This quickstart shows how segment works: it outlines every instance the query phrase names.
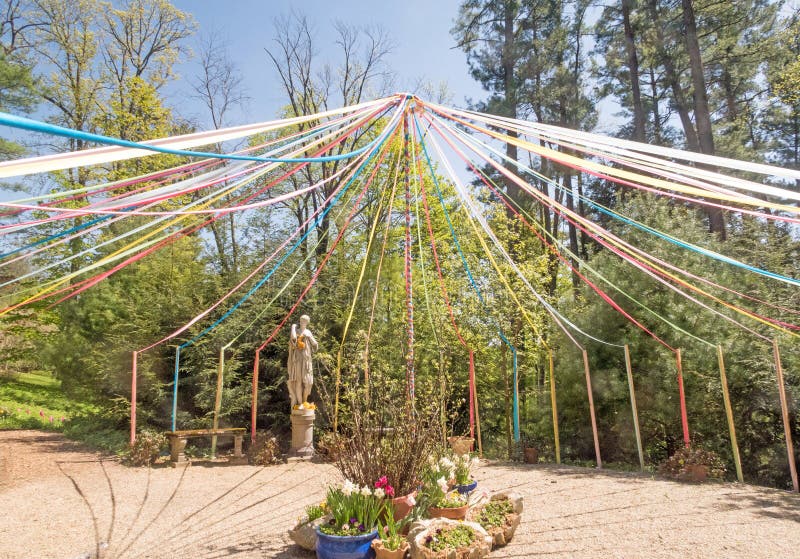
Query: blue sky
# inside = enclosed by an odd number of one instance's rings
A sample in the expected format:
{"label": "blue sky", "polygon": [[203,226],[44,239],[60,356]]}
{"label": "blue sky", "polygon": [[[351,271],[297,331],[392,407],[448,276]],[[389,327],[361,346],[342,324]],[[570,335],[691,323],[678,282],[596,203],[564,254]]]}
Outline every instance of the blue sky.
{"label": "blue sky", "polygon": [[[244,85],[251,100],[246,112],[237,110],[228,120],[230,125],[273,119],[285,97],[278,81],[276,73],[264,50],[274,39],[273,19],[294,9],[305,14],[315,29],[320,61],[337,62],[333,22],[339,20],[361,26],[381,25],[386,31],[396,46],[386,62],[397,75],[397,90],[408,90],[421,77],[435,83],[445,81],[453,94],[454,104],[463,106],[466,98],[480,99],[486,94],[469,75],[465,55],[459,50],[453,49],[454,41],[449,32],[458,9],[459,0],[405,0],[401,2],[387,2],[356,0],[325,1],[321,0],[246,0],[210,1],[172,0],[177,7],[192,14],[197,21],[200,34],[211,31],[219,32],[228,42],[230,52],[244,78]],[[166,91],[169,103],[182,115],[204,128],[209,127],[209,121],[197,101],[190,97],[191,91],[188,83],[198,71],[197,60],[192,60],[176,68],[182,78]],[[196,45],[196,36],[189,44]]]}

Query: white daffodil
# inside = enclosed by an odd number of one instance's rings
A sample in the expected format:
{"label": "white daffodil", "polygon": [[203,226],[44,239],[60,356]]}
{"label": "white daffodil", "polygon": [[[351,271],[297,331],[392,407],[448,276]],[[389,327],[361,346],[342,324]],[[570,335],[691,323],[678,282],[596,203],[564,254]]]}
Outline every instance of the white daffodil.
{"label": "white daffodil", "polygon": [[407,498],[407,503],[412,507],[416,505],[416,501],[413,495],[409,495]]}
{"label": "white daffodil", "polygon": [[444,477],[440,477],[437,481],[437,483],[441,490],[445,493],[447,492],[448,487],[447,482]]}
{"label": "white daffodil", "polygon": [[377,498],[381,499],[385,497],[385,493],[383,489],[381,488],[377,488],[374,490],[374,494]]}
{"label": "white daffodil", "polygon": [[354,492],[358,490],[358,487],[350,481],[346,480],[343,485],[341,490],[342,492],[345,496],[349,496]]}
{"label": "white daffodil", "polygon": [[360,490],[360,494],[363,496],[367,496],[367,497],[372,495],[372,491],[369,487],[365,485]]}

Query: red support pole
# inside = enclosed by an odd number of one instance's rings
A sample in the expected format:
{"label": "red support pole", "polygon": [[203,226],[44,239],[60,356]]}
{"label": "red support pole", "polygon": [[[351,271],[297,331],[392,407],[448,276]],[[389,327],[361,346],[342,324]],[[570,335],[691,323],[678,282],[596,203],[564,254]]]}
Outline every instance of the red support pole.
{"label": "red support pole", "polygon": [[136,423],[137,401],[137,351],[132,351],[132,367],[131,390],[131,407],[130,430],[130,444],[133,445],[136,435]]}
{"label": "red support pole", "polygon": [[251,443],[255,443],[256,437],[257,400],[258,390],[259,366],[259,351],[256,350],[254,362],[252,385],[251,417]]}
{"label": "red support pole", "polygon": [[676,356],[677,374],[679,391],[680,409],[684,443],[687,448],[690,446],[690,436],[688,423],[688,419],[682,369],[682,361],[680,347],[676,351]]}

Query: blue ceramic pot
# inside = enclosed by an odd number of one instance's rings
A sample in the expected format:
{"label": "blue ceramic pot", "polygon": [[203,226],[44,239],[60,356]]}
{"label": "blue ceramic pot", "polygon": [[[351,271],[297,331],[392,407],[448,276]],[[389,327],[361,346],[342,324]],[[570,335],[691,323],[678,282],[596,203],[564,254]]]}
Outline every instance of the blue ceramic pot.
{"label": "blue ceramic pot", "polygon": [[463,485],[456,485],[456,490],[461,494],[466,494],[470,493],[476,489],[478,481],[473,479],[472,483]]}
{"label": "blue ceramic pot", "polygon": [[375,554],[371,547],[371,541],[379,536],[377,529],[367,534],[358,536],[344,536],[328,535],[323,533],[317,528],[317,538],[316,555],[318,559],[373,559]]}

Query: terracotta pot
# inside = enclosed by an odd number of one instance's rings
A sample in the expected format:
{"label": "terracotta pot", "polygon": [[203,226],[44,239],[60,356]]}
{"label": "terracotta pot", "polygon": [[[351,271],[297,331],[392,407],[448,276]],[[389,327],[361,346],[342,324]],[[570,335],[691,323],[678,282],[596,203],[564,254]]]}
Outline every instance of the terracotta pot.
{"label": "terracotta pot", "polygon": [[695,482],[702,482],[706,480],[708,473],[708,466],[703,464],[692,464],[687,466],[686,475],[689,480]]}
{"label": "terracotta pot", "polygon": [[398,521],[406,517],[416,503],[415,498],[417,494],[417,490],[407,495],[392,499],[391,501],[394,512],[394,520]]}
{"label": "terracotta pot", "polygon": [[428,511],[430,518],[445,518],[453,520],[464,520],[469,509],[469,505],[463,505],[465,506],[454,508],[442,508],[430,507]]}
{"label": "terracotta pot", "polygon": [[538,450],[534,447],[526,447],[524,450],[524,458],[526,463],[534,464],[538,463]]}
{"label": "terracotta pot", "polygon": [[448,438],[448,443],[450,444],[451,448],[455,454],[461,456],[467,454],[472,451],[474,443],[474,439],[470,437],[453,436]]}
{"label": "terracotta pot", "polygon": [[377,539],[372,541],[372,548],[374,551],[377,559],[403,559],[410,546],[407,541],[403,541],[397,550],[388,550],[383,545],[383,540]]}

